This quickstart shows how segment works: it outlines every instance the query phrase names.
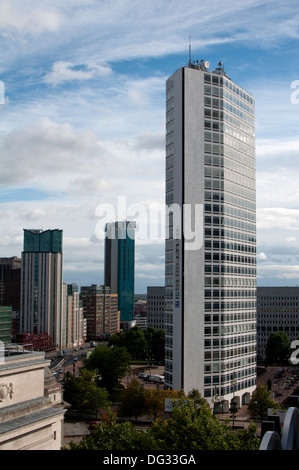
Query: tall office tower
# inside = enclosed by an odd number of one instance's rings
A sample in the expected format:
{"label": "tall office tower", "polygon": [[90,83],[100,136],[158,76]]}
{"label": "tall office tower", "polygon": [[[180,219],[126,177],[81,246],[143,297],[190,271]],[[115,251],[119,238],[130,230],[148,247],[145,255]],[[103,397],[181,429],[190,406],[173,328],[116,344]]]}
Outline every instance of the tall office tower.
{"label": "tall office tower", "polygon": [[24,245],[22,254],[21,297],[20,329],[21,333],[41,334],[48,334],[52,339],[53,345],[59,348],[64,348],[64,344],[65,318],[63,306],[63,282],[62,277],[63,265],[62,242],[62,230],[28,230],[24,229]]}
{"label": "tall office tower", "polygon": [[123,327],[130,327],[134,319],[134,289],[135,255],[135,235],[136,223],[127,221],[119,221],[106,224],[105,229],[105,255],[104,278],[105,286],[110,286],[112,294],[118,294],[118,306],[120,313],[120,320]]}
{"label": "tall office tower", "polygon": [[188,63],[166,81],[166,220],[169,233],[166,237],[165,260],[166,303],[165,321],[166,337],[165,382],[168,387],[189,391],[195,387],[211,405],[217,402],[227,405],[233,396],[241,404],[248,400],[256,384],[256,228],[255,173],[255,106],[253,97],[227,76],[221,63],[210,73],[208,62],[195,62]]}

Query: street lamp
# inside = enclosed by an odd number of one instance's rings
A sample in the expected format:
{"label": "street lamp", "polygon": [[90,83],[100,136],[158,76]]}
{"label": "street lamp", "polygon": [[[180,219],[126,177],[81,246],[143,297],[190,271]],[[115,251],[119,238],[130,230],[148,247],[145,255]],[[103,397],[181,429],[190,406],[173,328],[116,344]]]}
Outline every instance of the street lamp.
{"label": "street lamp", "polygon": [[233,388],[233,397],[231,401],[230,411],[232,414],[233,424],[233,428],[234,426],[234,424],[235,416],[238,410],[237,402],[235,400],[235,387],[237,383],[237,377],[235,371],[233,374],[233,378],[231,383]]}
{"label": "street lamp", "polygon": [[100,376],[102,375],[98,374],[98,370],[96,367],[95,371],[95,375],[93,377],[95,381],[96,387],[96,408],[95,417],[97,421],[98,402],[98,392],[97,394],[98,377],[102,377]]}

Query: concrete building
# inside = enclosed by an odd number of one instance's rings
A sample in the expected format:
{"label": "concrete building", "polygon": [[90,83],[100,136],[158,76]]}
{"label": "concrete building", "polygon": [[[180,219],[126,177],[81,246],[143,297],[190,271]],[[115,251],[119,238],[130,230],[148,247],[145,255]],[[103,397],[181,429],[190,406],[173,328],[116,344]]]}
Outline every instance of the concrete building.
{"label": "concrete building", "polygon": [[149,286],[147,289],[147,308],[148,326],[157,329],[164,329],[164,324],[165,302],[165,286]]}
{"label": "concrete building", "polygon": [[9,350],[9,355],[3,354],[3,348],[0,363],[0,450],[59,450],[63,443],[63,426],[65,409],[62,398],[62,389],[53,378],[49,370],[49,363],[43,352],[30,352],[17,348]]}
{"label": "concrete building", "polygon": [[255,104],[252,95],[233,82],[227,75],[221,63],[210,73],[208,62],[194,62],[190,60],[188,65],[179,69],[166,83],[166,203],[165,284],[165,337],[166,341],[165,358],[165,383],[168,388],[183,389],[187,393],[195,387],[211,405],[220,401],[229,402],[234,396],[238,403],[247,402],[256,385],[256,221],[255,180]]}
{"label": "concrete building", "polygon": [[291,342],[299,338],[299,287],[257,287],[257,354],[259,358],[264,359],[268,340],[271,333],[278,332],[284,332],[289,338]]}
{"label": "concrete building", "polygon": [[52,339],[53,345],[57,348],[65,348],[65,319],[63,307],[63,264],[62,241],[62,230],[57,229],[44,231],[40,230],[28,230],[24,229],[24,245],[22,257],[21,296],[20,333],[41,334],[47,333]]}
{"label": "concrete building", "polygon": [[118,306],[120,313],[120,320],[124,328],[129,328],[133,326],[134,316],[134,293],[135,271],[135,236],[136,222],[119,221],[106,224],[105,231],[105,243],[104,280],[105,286],[110,286],[112,294],[118,294]]}
{"label": "concrete building", "polygon": [[120,313],[118,309],[118,299],[117,294],[111,294],[110,287],[94,285],[89,286],[81,286],[80,297],[82,304],[84,318],[86,319],[87,329],[87,340],[100,340],[107,336],[112,335],[120,331]]}

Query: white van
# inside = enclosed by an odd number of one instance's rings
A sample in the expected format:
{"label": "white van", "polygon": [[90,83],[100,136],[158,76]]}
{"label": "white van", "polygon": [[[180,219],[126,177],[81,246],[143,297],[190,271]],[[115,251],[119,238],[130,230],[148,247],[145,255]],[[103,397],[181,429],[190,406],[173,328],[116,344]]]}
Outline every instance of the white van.
{"label": "white van", "polygon": [[152,375],[150,376],[150,380],[151,380],[156,383],[160,383],[164,384],[164,376],[160,375]]}

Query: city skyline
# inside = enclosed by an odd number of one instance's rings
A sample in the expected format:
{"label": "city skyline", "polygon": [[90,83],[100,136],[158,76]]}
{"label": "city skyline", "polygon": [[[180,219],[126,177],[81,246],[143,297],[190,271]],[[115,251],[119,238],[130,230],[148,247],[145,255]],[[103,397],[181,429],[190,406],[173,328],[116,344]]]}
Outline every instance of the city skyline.
{"label": "city skyline", "polygon": [[[228,76],[254,95],[256,103],[257,205],[257,233],[258,285],[296,285],[299,266],[297,257],[299,213],[297,207],[296,152],[298,148],[299,72],[297,57],[299,8],[295,1],[275,2],[247,0],[241,4],[231,0],[228,5],[218,2],[188,2],[188,8],[179,1],[153,3],[120,1],[111,6],[105,2],[88,0],[61,5],[58,1],[32,2],[28,5],[16,0],[2,1],[0,23],[1,51],[0,80],[4,82],[5,104],[0,105],[1,130],[0,135],[1,166],[0,193],[2,224],[0,251],[2,257],[21,256],[23,228],[63,229],[64,233],[64,282],[82,285],[103,284],[104,268],[103,240],[98,235],[100,229],[97,208],[103,204],[117,207],[118,197],[125,197],[128,208],[137,202],[153,211],[164,205],[165,147],[165,80],[188,61],[190,39],[192,59],[209,60],[212,71],[222,59]],[[148,239],[141,240],[136,236],[135,293],[145,293],[147,285],[164,285],[164,241]]]}

